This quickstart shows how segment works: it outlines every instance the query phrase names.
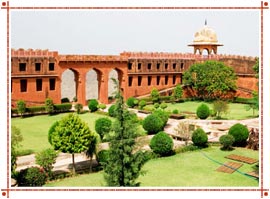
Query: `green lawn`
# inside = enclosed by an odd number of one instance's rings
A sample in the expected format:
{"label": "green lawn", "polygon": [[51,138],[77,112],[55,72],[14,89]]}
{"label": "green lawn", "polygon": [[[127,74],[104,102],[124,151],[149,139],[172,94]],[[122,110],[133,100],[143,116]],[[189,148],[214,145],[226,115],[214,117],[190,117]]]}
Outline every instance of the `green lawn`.
{"label": "green lawn", "polygon": [[[254,117],[253,115],[253,111],[251,110],[247,111],[246,108],[247,105],[238,103],[229,103],[229,111],[226,115],[222,115],[222,118],[231,120],[235,120],[246,119]],[[204,103],[208,105],[211,110],[213,108],[213,104],[212,103],[202,102],[192,101],[188,101],[186,102],[181,103],[177,103],[171,104],[172,103],[167,103],[168,107],[164,110],[170,111],[174,111],[172,110],[176,109],[180,112],[186,112],[184,111],[192,112],[196,113],[197,107],[202,103]],[[146,108],[153,108],[153,105],[147,105]],[[258,111],[255,111],[255,116],[259,115],[258,114]]]}
{"label": "green lawn", "polygon": [[[42,150],[50,147],[50,145],[48,141],[48,131],[50,127],[55,121],[59,120],[63,117],[69,113],[64,113],[66,114],[59,114],[50,116],[46,115],[22,118],[12,118],[11,123],[11,125],[14,125],[20,129],[23,136],[22,147],[20,147],[20,150],[33,150],[34,152],[38,152]],[[84,113],[86,114],[81,114],[79,115],[81,119],[85,121],[89,126],[92,132],[93,130],[94,132],[94,125],[96,120],[101,117],[107,117],[105,116],[100,114],[92,113]]]}
{"label": "green lawn", "polygon": [[[153,159],[146,163],[143,168],[146,172],[145,176],[140,176],[138,180],[141,184],[142,187],[216,187],[243,187],[258,186],[258,180],[246,176],[237,172],[230,174],[215,171],[220,165],[210,160],[204,156],[204,154],[217,161],[223,163],[234,160],[230,160],[223,158],[229,154],[245,155],[249,157],[259,159],[259,152],[242,148],[237,148],[232,151],[222,151],[217,147],[210,147],[201,151],[197,151],[182,153],[173,156],[155,159]],[[100,187],[106,184],[103,178],[103,171],[91,174],[86,174],[60,180],[56,182],[51,182],[45,185],[47,186],[52,187]],[[248,172],[253,170],[254,165],[245,164],[239,168],[239,171],[244,172]]]}

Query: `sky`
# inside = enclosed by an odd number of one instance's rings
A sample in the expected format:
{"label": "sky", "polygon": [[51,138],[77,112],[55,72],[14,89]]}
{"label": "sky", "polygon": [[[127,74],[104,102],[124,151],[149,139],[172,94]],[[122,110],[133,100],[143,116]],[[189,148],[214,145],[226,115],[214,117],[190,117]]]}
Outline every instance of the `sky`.
{"label": "sky", "polygon": [[193,41],[195,32],[199,30],[204,26],[205,20],[207,20],[207,25],[213,29],[217,35],[218,42],[224,45],[218,49],[218,54],[231,54],[249,56],[258,56],[260,53],[259,48],[260,36],[260,14],[259,10],[188,10],[74,10],[70,11],[64,10],[33,10],[27,11],[23,10],[11,11],[11,47],[17,49],[19,48],[46,49],[57,51],[61,54],[84,54],[117,55],[123,51],[162,52],[193,53],[193,48],[186,46]]}

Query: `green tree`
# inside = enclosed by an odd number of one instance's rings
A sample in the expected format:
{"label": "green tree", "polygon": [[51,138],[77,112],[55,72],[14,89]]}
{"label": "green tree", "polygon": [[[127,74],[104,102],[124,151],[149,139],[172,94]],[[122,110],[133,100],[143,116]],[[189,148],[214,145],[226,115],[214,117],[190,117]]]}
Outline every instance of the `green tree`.
{"label": "green tree", "polygon": [[214,101],[213,106],[213,110],[216,114],[217,119],[220,119],[222,114],[227,114],[229,110],[229,106],[227,102],[226,101],[218,100],[216,101]]}
{"label": "green tree", "polygon": [[183,90],[180,84],[176,84],[178,85],[174,88],[173,93],[174,100],[178,100],[182,98],[183,92]]}
{"label": "green tree", "polygon": [[97,150],[97,145],[99,142],[99,138],[97,134],[94,134],[91,139],[91,141],[88,146],[88,148],[85,153],[88,158],[90,158],[90,164],[89,171],[92,172],[92,170],[93,156],[96,154]]}
{"label": "green tree", "polygon": [[112,124],[112,122],[109,118],[105,117],[104,117],[97,119],[95,122],[95,130],[99,135],[101,139],[102,141],[104,137],[104,136],[108,134],[110,132]]}
{"label": "green tree", "polygon": [[83,109],[83,105],[79,103],[78,102],[75,106],[75,111],[76,109],[77,114],[80,114]]}
{"label": "green tree", "polygon": [[154,103],[160,102],[159,101],[160,95],[158,90],[155,88],[153,88],[151,92],[151,98],[153,102]]}
{"label": "green tree", "polygon": [[50,114],[52,114],[54,111],[54,104],[52,99],[48,98],[45,100],[45,110]]}
{"label": "green tree", "polygon": [[104,170],[104,176],[108,186],[139,186],[139,183],[136,182],[136,180],[142,172],[141,169],[142,167],[148,159],[148,152],[144,152],[140,150],[135,150],[135,139],[138,135],[138,130],[139,124],[137,119],[128,111],[119,88],[118,82],[114,79],[113,80],[117,86],[116,90],[117,90],[116,96],[115,113],[116,121],[115,121],[112,129],[113,133],[109,140],[110,140],[109,147],[109,152],[108,159],[103,166]]}
{"label": "green tree", "polygon": [[75,153],[80,153],[89,149],[89,145],[93,143],[92,140],[95,139],[95,134],[91,132],[88,125],[80,119],[78,115],[74,114],[68,114],[67,116],[63,117],[60,121],[53,123],[53,124],[49,130],[48,137],[49,141],[55,150],[58,150],[64,153],[71,153],[72,155],[73,170],[73,174],[75,174],[75,162],[74,157]]}
{"label": "green tree", "polygon": [[183,75],[184,84],[191,86],[195,90],[198,97],[202,99],[221,99],[226,97],[231,91],[235,91],[237,87],[236,82],[237,77],[234,71],[231,67],[226,66],[223,62],[213,61],[205,61],[207,62],[193,64]]}
{"label": "green tree", "polygon": [[21,100],[17,101],[16,105],[18,113],[22,116],[20,117],[23,117],[23,115],[26,111],[26,105],[25,101]]}
{"label": "green tree", "polygon": [[17,166],[16,162],[18,153],[18,149],[21,145],[19,144],[23,141],[23,137],[21,133],[20,129],[15,126],[11,126],[11,172],[13,176],[15,173],[16,168]]}

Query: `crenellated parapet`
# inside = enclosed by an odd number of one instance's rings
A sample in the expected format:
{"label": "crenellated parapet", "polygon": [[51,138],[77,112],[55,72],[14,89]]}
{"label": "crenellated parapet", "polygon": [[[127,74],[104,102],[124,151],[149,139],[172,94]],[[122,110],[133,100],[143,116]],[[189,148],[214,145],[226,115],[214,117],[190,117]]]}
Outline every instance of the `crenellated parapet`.
{"label": "crenellated parapet", "polygon": [[32,50],[34,49],[28,49],[26,50],[21,48],[17,50],[15,49],[11,49],[11,56],[14,57],[56,57],[58,56],[58,52],[56,51],[49,51],[48,49],[44,50],[38,49]]}
{"label": "crenellated parapet", "polygon": [[79,62],[84,62],[88,61],[93,62],[97,61],[98,62],[108,61],[109,62],[119,62],[126,61],[128,60],[124,57],[119,56],[115,55],[59,55],[59,61],[63,61],[66,62],[70,61]]}

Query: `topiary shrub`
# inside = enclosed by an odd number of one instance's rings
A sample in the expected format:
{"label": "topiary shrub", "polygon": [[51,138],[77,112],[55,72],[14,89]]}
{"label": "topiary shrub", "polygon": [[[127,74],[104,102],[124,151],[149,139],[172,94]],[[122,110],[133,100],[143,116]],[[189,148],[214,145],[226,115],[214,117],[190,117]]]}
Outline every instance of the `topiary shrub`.
{"label": "topiary shrub", "polygon": [[192,134],[192,141],[195,146],[201,147],[205,147],[208,141],[208,137],[204,130],[200,128],[197,128]]}
{"label": "topiary shrub", "polygon": [[70,102],[69,98],[66,97],[61,99],[61,103],[69,103]]}
{"label": "topiary shrub", "polygon": [[106,109],[106,104],[100,104],[99,103],[98,108],[103,110]]}
{"label": "topiary shrub", "polygon": [[80,114],[83,109],[83,105],[79,103],[78,102],[75,106],[75,111],[76,109],[77,114]]}
{"label": "topiary shrub", "polygon": [[154,106],[155,109],[157,109],[161,106],[160,105],[159,103],[155,103]]}
{"label": "topiary shrub", "polygon": [[139,103],[139,109],[143,109],[146,105],[146,101],[145,100],[141,100]]}
{"label": "topiary shrub", "polygon": [[222,150],[229,150],[231,149],[233,144],[235,140],[233,136],[228,134],[226,135],[222,135],[219,139],[220,144],[224,146],[221,147]]}
{"label": "topiary shrub", "polygon": [[161,119],[163,123],[162,128],[164,128],[165,127],[167,123],[169,118],[169,114],[166,112],[160,109],[155,110],[152,114],[155,115]]}
{"label": "topiary shrub", "polygon": [[160,105],[160,108],[164,110],[165,109],[169,106],[164,102],[163,101]]}
{"label": "topiary shrub", "polygon": [[150,114],[152,115],[148,115],[143,121],[143,125],[142,125],[145,130],[146,130],[148,134],[155,134],[162,130],[163,128],[163,121],[156,115]]}
{"label": "topiary shrub", "polygon": [[228,134],[233,136],[235,140],[234,144],[232,145],[237,146],[245,146],[246,144],[247,139],[249,135],[249,132],[247,127],[239,123],[235,124],[234,124],[229,130]]}
{"label": "topiary shrub", "polygon": [[128,107],[133,108],[135,105],[135,103],[134,103],[136,99],[137,98],[131,97],[129,97],[126,102],[126,105],[127,103]]}
{"label": "topiary shrub", "polygon": [[23,116],[23,115],[26,111],[26,105],[25,101],[21,100],[18,100],[16,103],[17,111],[21,116],[22,118]]}
{"label": "topiary shrub", "polygon": [[45,103],[45,110],[50,114],[54,113],[54,104],[52,99],[48,98],[46,98]]}
{"label": "topiary shrub", "polygon": [[174,114],[179,114],[179,111],[176,109],[175,109],[171,112]]}
{"label": "topiary shrub", "polygon": [[210,114],[210,110],[208,106],[206,104],[202,103],[197,109],[196,113],[198,117],[198,118],[202,119],[206,119]]}
{"label": "topiary shrub", "polygon": [[90,111],[90,112],[94,112],[98,110],[98,104],[99,104],[97,100],[95,99],[90,99],[88,102],[88,107]]}
{"label": "topiary shrub", "polygon": [[110,132],[112,124],[112,122],[109,118],[103,117],[104,118],[100,118],[95,121],[95,130],[100,136],[101,140],[103,139],[106,134]]}
{"label": "topiary shrub", "polygon": [[171,137],[167,134],[164,132],[162,131],[153,136],[153,137],[150,142],[150,147],[153,151],[155,153],[161,156],[166,156],[172,154],[173,145],[173,141]]}
{"label": "topiary shrub", "polygon": [[114,117],[115,117],[115,112],[116,104],[115,106],[114,104],[110,106],[108,110],[108,112],[109,116]]}
{"label": "topiary shrub", "polygon": [[102,150],[98,152],[97,155],[97,160],[98,162],[101,166],[105,164],[107,161],[109,157],[109,150]]}
{"label": "topiary shrub", "polygon": [[19,172],[17,180],[18,186],[30,187],[41,186],[45,184],[46,182],[46,174],[42,168],[35,167],[32,167],[24,169]]}

